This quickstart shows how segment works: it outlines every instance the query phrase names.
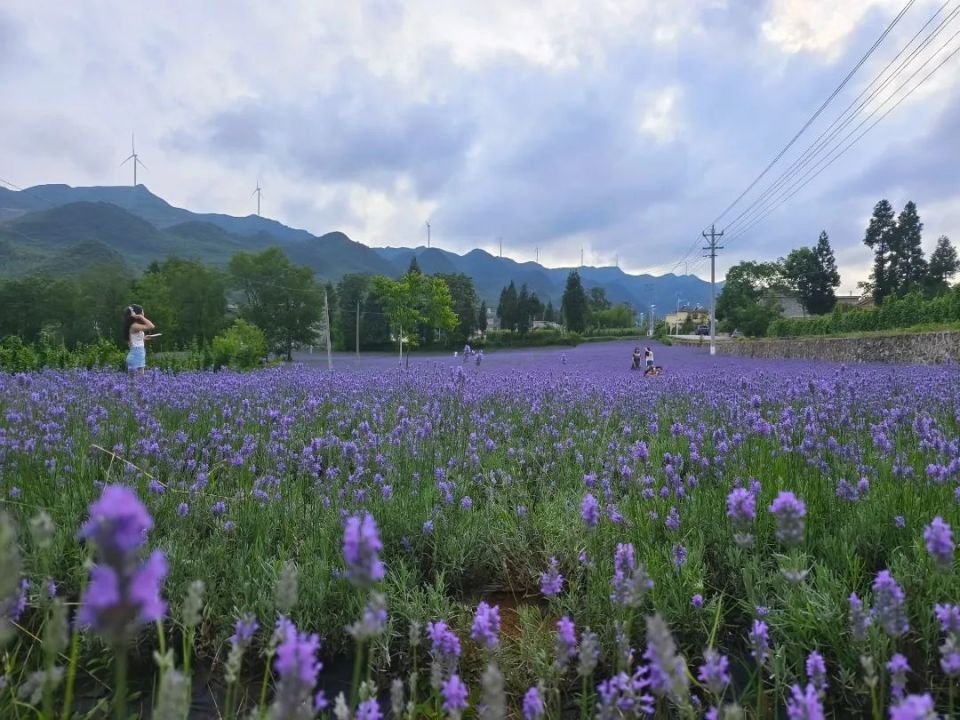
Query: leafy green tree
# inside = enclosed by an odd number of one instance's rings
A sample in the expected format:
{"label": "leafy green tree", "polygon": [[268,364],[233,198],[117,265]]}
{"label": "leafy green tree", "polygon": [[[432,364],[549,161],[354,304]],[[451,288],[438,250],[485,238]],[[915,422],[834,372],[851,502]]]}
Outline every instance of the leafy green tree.
{"label": "leafy green tree", "polygon": [[391,339],[390,320],[386,311],[385,300],[378,292],[371,277],[371,287],[362,306],[360,331],[361,337],[360,345],[362,350],[385,350],[391,348]]}
{"label": "leafy green tree", "polygon": [[237,319],[232,326],[212,340],[212,352],[214,365],[218,368],[226,366],[237,369],[250,369],[258,366],[267,353],[268,349],[266,337],[259,328],[241,319]]}
{"label": "leafy green tree", "polygon": [[612,307],[612,303],[607,298],[605,288],[601,287],[592,287],[588,293],[588,299],[590,311],[595,313],[601,311],[606,310]]}
{"label": "leafy green tree", "polygon": [[547,322],[556,322],[556,312],[552,303],[552,301],[548,301],[546,308],[544,312],[544,320]]}
{"label": "leafy green tree", "polygon": [[727,272],[724,287],[717,299],[717,319],[723,321],[723,326],[728,330],[738,329],[746,335],[755,336],[765,336],[768,324],[780,314],[774,295],[786,289],[781,264],[774,262],[759,262],[745,261],[734,266]]}
{"label": "leafy green tree", "polygon": [[[358,307],[362,308],[367,299],[372,283],[372,276],[361,274],[347,274],[340,281],[337,287],[337,311],[331,321],[334,325],[334,337],[338,350],[355,350],[357,325],[357,313]],[[361,331],[361,343],[365,339]]]}
{"label": "leafy green tree", "polygon": [[313,342],[316,336],[315,326],[323,311],[323,295],[314,278],[311,268],[293,265],[280,248],[273,247],[256,254],[241,252],[233,256],[229,267],[237,288],[243,293],[244,301],[240,308],[241,316],[264,331],[271,348],[284,354],[291,361],[294,344]]}
{"label": "leafy green tree", "polygon": [[793,250],[782,263],[784,281],[796,294],[805,311],[811,314],[825,314],[831,311],[836,302],[835,288],[839,286],[840,280],[828,235],[824,230],[820,236],[817,244],[813,249],[804,247]]}
{"label": "leafy green tree", "polygon": [[566,283],[561,305],[561,312],[567,327],[570,331],[581,333],[585,330],[589,309],[587,296],[584,290],[580,276],[577,270],[573,270],[569,273]]}
{"label": "leafy green tree", "polygon": [[487,317],[488,309],[485,300],[482,300],[480,306],[477,318],[478,324],[478,328],[481,332],[485,333],[487,329]]}
{"label": "leafy green tree", "polygon": [[864,238],[864,243],[874,251],[874,262],[870,278],[870,286],[872,290],[874,302],[879,306],[886,297],[896,292],[896,279],[890,271],[891,253],[891,247],[895,243],[894,236],[897,230],[892,206],[886,199],[882,199],[876,204]]}
{"label": "leafy green tree", "polygon": [[935,296],[945,293],[949,288],[949,282],[960,269],[960,263],[956,250],[947,236],[942,236],[938,239],[936,247],[930,257],[926,286],[928,295]]}
{"label": "leafy green tree", "polygon": [[452,308],[453,301],[448,285],[440,278],[427,276],[417,272],[410,272],[398,281],[381,276],[374,278],[374,287],[383,304],[396,336],[403,338],[403,342],[411,348],[416,346],[420,340],[413,331],[418,325],[425,325],[448,333],[457,326],[457,317]]}
{"label": "leafy green tree", "polygon": [[501,292],[497,310],[497,316],[500,320],[500,326],[502,330],[516,331],[519,319],[519,300],[517,291],[514,283],[512,280]]}
{"label": "leafy green tree", "polygon": [[457,325],[450,334],[449,341],[454,346],[461,346],[470,338],[478,327],[477,322],[478,318],[477,307],[480,302],[471,277],[465,274],[459,273],[455,274],[441,274],[434,276],[446,282],[451,294],[453,310],[458,319]]}
{"label": "leafy green tree", "polygon": [[595,311],[592,315],[592,322],[595,327],[608,329],[619,328],[630,328],[635,326],[635,313],[632,307],[625,303],[620,303],[606,309]]}
{"label": "leafy green tree", "polygon": [[927,263],[921,246],[923,224],[920,220],[915,203],[909,201],[898,217],[890,249],[889,273],[894,294],[901,296],[920,290],[924,286],[927,275]]}

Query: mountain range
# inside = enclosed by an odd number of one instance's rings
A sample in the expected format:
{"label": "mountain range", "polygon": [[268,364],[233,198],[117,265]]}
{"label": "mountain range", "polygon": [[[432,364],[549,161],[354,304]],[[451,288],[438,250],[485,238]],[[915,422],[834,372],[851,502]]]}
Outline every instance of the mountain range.
{"label": "mountain range", "polygon": [[[478,294],[490,305],[495,306],[503,286],[512,280],[518,287],[524,283],[544,301],[551,300],[558,306],[570,268],[548,268],[533,262],[518,262],[476,249],[462,255],[437,248],[413,247],[370,248],[336,231],[317,236],[261,216],[238,217],[213,213],[196,213],[173,206],[144,187],[72,187],[65,185],[43,185],[16,191],[0,188],[0,277],[33,273],[72,274],[103,263],[125,264],[132,270],[143,270],[151,261],[177,255],[224,267],[237,251],[256,252],[272,245],[280,246],[294,262],[311,267],[319,279],[335,281],[349,273],[379,274],[396,277],[405,272],[414,258],[425,273],[463,273],[473,278]],[[603,287],[612,302],[627,302],[644,313],[653,301],[662,313],[675,307],[681,298],[684,304],[708,304],[710,285],[694,275],[631,275],[615,267],[578,267],[585,287]]]}

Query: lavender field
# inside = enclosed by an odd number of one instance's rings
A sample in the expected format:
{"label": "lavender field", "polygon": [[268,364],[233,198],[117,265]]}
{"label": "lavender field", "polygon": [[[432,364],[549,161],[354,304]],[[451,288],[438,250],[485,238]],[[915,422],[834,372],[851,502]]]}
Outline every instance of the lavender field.
{"label": "lavender field", "polygon": [[[664,375],[649,379],[629,369],[630,342],[487,354],[481,366],[452,357],[413,357],[402,371],[395,357],[336,358],[333,373],[316,354],[301,365],[243,373],[149,373],[135,382],[116,372],[54,372],[0,377],[0,495],[7,518],[0,534],[0,600],[6,646],[1,717],[125,716],[153,703],[155,717],[186,717],[190,695],[209,694],[220,717],[411,717],[952,718],[960,663],[960,590],[951,528],[960,522],[960,378],[955,368],[855,366],[713,358],[696,349],[655,347]],[[346,663],[343,696],[326,674]]]}

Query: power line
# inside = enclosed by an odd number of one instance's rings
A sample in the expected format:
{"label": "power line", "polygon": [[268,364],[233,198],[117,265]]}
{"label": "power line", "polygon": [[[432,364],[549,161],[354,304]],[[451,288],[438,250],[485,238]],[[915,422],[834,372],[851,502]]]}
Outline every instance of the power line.
{"label": "power line", "polygon": [[735,200],[714,220],[712,224],[717,223],[731,211],[746,195],[773,167],[822,113],[830,103],[843,89],[854,75],[879,46],[915,2],[917,0],[908,0],[905,6],[891,22],[880,36],[861,58],[853,68],[793,137],[765,168]]}
{"label": "power line", "polygon": [[[941,22],[921,43],[880,85],[867,95],[868,91],[887,71],[929,25],[944,8],[941,7],[886,66],[815,141],[794,162],[789,168],[748,207],[723,229],[728,232],[736,232],[740,229],[736,226],[752,223],[754,210],[760,205],[759,213],[763,213],[765,205],[770,197],[791,181],[814,159],[826,150],[832,141],[861,114],[864,107],[873,100],[912,63],[915,58],[960,14],[960,8],[956,9]],[[935,52],[908,80],[913,78],[927,64],[935,57]],[[904,87],[906,82],[881,104],[881,108],[900,90]],[[868,95],[847,118],[850,111],[863,96]],[[873,117],[879,109],[877,107],[867,118]],[[848,134],[838,145],[843,143],[849,136]]]}
{"label": "power line", "polygon": [[[848,151],[874,127],[896,109],[903,102],[949,61],[960,52],[960,46],[958,46],[891,107],[858,135],[839,152],[829,158],[828,162],[820,167],[822,161],[803,177],[801,183],[788,190],[789,194],[784,197],[776,204],[757,217],[748,225],[740,230],[731,240],[735,240],[743,235],[793,197],[814,179]],[[848,137],[870,119],[871,115],[848,135]],[[960,30],[949,39],[952,40],[960,34]]]}
{"label": "power line", "polygon": [[[823,112],[830,103],[844,88],[856,73],[876,50],[883,41],[896,26],[916,1],[909,0],[841,82],[787,144],[767,166],[733,202],[713,221],[712,226],[721,221],[766,175],[772,168],[789,150],[809,127]],[[673,272],[689,260],[700,244],[700,237],[697,237],[680,259],[672,266],[668,272]],[[699,265],[695,261],[694,269]]]}
{"label": "power line", "polygon": [[715,260],[717,255],[717,251],[724,248],[717,244],[718,239],[724,236],[724,232],[716,233],[714,225],[711,225],[709,236],[705,230],[702,234],[704,238],[708,238],[709,245],[702,249],[708,251],[711,263],[711,300],[710,323],[710,354],[715,356],[716,350],[715,344],[716,318],[715,273]]}

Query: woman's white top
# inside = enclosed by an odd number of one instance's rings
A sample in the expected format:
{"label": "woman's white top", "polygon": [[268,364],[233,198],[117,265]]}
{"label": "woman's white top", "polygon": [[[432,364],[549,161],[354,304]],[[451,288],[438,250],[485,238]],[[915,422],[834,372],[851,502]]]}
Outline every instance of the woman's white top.
{"label": "woman's white top", "polygon": [[142,330],[137,332],[130,332],[130,344],[131,348],[145,348],[145,334]]}

